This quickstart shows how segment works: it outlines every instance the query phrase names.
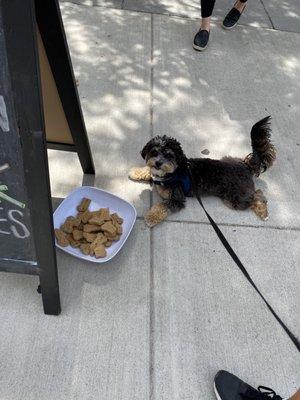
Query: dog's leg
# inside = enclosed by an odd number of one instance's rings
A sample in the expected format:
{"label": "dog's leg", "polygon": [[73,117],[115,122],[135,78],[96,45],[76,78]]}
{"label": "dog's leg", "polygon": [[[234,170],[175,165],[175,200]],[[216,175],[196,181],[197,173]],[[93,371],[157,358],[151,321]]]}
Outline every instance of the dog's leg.
{"label": "dog's leg", "polygon": [[265,221],[266,220],[268,219],[268,214],[267,201],[261,190],[256,190],[255,192],[253,201],[251,206],[250,207],[258,217]]}
{"label": "dog's leg", "polygon": [[163,220],[168,216],[169,212],[169,210],[166,204],[162,202],[154,205],[151,208],[145,215],[145,222],[149,228],[153,227]]}
{"label": "dog's leg", "polygon": [[229,200],[223,199],[222,198],[223,203],[229,208],[231,209],[235,209],[233,205]]}
{"label": "dog's leg", "polygon": [[140,167],[132,168],[129,173],[129,177],[131,180],[138,181],[142,181],[147,182],[151,180],[151,176],[150,167],[146,166],[144,167]]}
{"label": "dog's leg", "polygon": [[180,211],[185,205],[185,196],[181,186],[176,186],[169,190],[169,194],[170,193],[169,197],[165,202],[159,203],[155,205],[146,213],[145,217],[145,221],[148,226],[152,227],[156,225],[160,222],[167,218],[169,214]]}
{"label": "dog's leg", "polygon": [[155,185],[156,189],[158,193],[162,199],[167,200],[170,198],[171,194],[171,189],[162,187],[158,185]]}

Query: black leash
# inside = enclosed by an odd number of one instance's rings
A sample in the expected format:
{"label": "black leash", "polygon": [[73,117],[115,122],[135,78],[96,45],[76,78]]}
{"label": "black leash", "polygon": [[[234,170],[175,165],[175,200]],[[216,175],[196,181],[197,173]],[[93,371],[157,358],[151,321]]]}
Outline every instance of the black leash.
{"label": "black leash", "polygon": [[288,335],[296,347],[299,352],[300,350],[300,345],[299,341],[296,336],[292,333],[280,318],[273,309],[263,295],[259,290],[249,274],[237,255],[227,240],[218,226],[213,219],[206,210],[204,206],[196,186],[189,166],[188,169],[191,180],[194,193],[198,201],[205,213],[209,221],[216,233],[225,248],[233,260],[253,287],[257,292],[273,315]]}

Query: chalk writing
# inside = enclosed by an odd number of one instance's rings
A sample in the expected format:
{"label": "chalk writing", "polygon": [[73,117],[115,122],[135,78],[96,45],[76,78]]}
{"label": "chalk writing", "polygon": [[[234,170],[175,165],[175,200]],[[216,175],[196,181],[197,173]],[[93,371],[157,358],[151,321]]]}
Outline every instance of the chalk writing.
{"label": "chalk writing", "polygon": [[0,173],[5,171],[9,169],[10,167],[8,163],[6,163],[0,166]]}
{"label": "chalk writing", "polygon": [[[19,210],[10,209],[12,210],[8,210],[6,215],[1,216],[5,218],[0,218],[0,234],[7,235],[12,235],[18,239],[24,239],[30,236],[30,232],[26,226],[22,221],[22,218],[24,218],[24,214]],[[5,212],[4,208],[0,206],[0,215]]]}
{"label": "chalk writing", "polygon": [[[4,193],[2,192],[7,191],[8,191],[8,187],[5,185],[0,185],[0,202],[1,204],[1,199],[9,202],[21,208],[25,208],[25,204],[11,197]],[[4,172],[5,171],[10,168],[9,164],[7,163],[0,166],[0,173]]]}
{"label": "chalk writing", "polygon": [[1,94],[0,97],[0,128],[1,128],[3,132],[9,132],[9,122],[7,114],[6,105],[4,99],[4,98]]}

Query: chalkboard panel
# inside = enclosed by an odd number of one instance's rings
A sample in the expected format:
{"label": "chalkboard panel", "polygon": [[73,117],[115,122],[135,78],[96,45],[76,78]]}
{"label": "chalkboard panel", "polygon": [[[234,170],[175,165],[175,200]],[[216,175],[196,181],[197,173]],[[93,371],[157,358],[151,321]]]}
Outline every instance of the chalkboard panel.
{"label": "chalkboard panel", "polygon": [[[55,148],[77,152],[84,172],[94,174],[94,167],[77,92],[71,63],[61,17],[58,0],[14,0],[0,1],[0,271],[38,275],[45,314],[58,315],[61,309],[60,304],[57,268],[47,153],[46,130],[45,124],[52,129],[55,135],[61,133],[68,135],[68,140],[62,140],[61,136],[53,138],[47,143]],[[56,105],[59,105],[62,124],[56,126],[53,120],[58,113]],[[44,95],[45,105],[42,99]]]}
{"label": "chalkboard panel", "polygon": [[2,16],[0,13],[0,253],[2,259],[12,259],[32,262],[36,260],[31,224],[30,213],[24,179],[24,172],[20,137],[12,97],[6,53]]}

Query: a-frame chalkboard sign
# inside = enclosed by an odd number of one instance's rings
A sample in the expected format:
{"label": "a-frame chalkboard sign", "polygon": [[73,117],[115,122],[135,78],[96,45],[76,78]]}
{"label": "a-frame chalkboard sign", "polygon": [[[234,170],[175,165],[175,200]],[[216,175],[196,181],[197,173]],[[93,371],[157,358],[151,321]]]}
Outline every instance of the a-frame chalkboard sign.
{"label": "a-frame chalkboard sign", "polygon": [[45,314],[59,315],[60,311],[60,302],[53,225],[47,154],[47,146],[58,150],[77,151],[84,173],[94,174],[94,168],[78,96],[58,3],[58,0],[0,0],[0,271],[39,275]]}

